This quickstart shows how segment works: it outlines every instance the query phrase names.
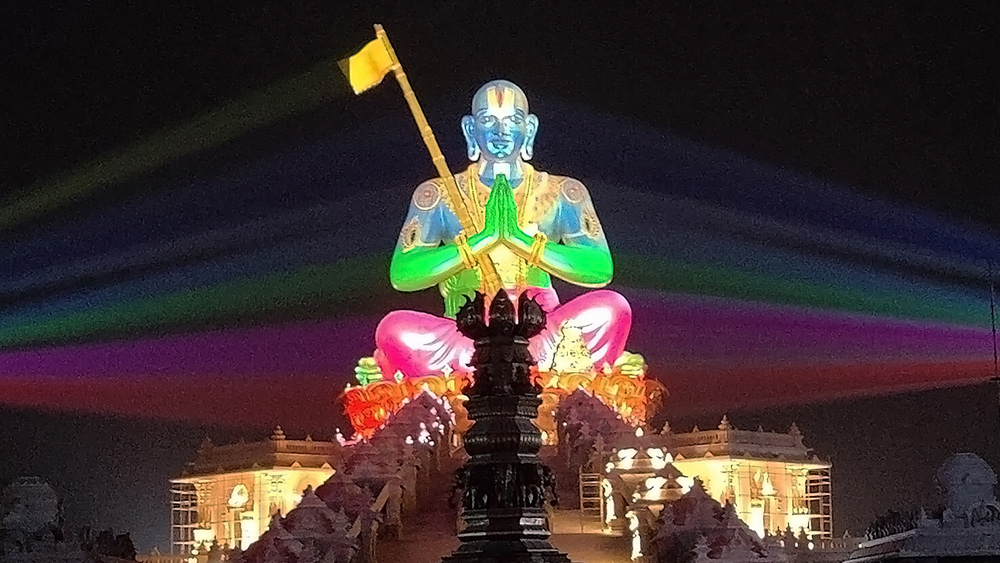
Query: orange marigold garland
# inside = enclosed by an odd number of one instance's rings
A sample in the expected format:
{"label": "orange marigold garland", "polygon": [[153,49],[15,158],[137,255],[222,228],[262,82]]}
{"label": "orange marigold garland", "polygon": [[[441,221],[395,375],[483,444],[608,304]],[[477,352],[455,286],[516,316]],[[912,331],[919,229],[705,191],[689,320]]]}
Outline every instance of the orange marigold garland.
{"label": "orange marigold garland", "polygon": [[[547,372],[534,372],[533,378],[543,389],[541,406],[535,423],[553,441],[556,435],[554,414],[560,400],[578,389],[583,389],[593,394],[619,414],[629,423],[636,426],[643,424],[653,416],[666,394],[666,389],[655,380],[646,378],[643,374],[624,374],[616,367],[604,372],[593,374],[580,373],[558,374]],[[348,386],[339,398],[354,430],[364,438],[369,438],[403,406],[406,399],[413,399],[426,390],[449,401],[455,416],[455,431],[461,435],[470,427],[463,404],[467,398],[463,393],[472,380],[466,374],[449,374],[406,379],[400,381],[380,380],[360,386]]]}

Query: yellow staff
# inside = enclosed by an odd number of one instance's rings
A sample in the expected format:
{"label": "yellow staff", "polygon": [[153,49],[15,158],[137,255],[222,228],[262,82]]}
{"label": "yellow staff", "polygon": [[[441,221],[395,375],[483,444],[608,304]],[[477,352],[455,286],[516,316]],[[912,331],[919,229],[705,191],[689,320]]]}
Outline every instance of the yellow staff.
{"label": "yellow staff", "polygon": [[[375,24],[377,38],[369,43],[356,54],[344,60],[340,63],[355,93],[359,94],[379,84],[388,72],[392,71],[398,82],[439,175],[444,182],[447,197],[464,232],[468,235],[475,234],[475,227],[470,213],[441,151],[431,128],[420,106],[396,55],[382,26]],[[476,258],[481,271],[483,286],[488,295],[493,296],[501,287],[501,282],[495,266],[487,253],[482,253]]]}

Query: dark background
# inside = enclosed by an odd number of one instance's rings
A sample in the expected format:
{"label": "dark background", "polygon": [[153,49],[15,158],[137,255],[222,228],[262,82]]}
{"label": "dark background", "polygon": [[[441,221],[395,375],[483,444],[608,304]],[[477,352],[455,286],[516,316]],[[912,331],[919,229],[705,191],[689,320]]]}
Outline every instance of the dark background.
{"label": "dark background", "polygon": [[995,3],[739,2],[534,3],[261,1],[180,2],[9,2],[0,13],[4,40],[2,122],[5,140],[2,182],[8,192],[105,153],[329,57],[342,57],[372,38],[371,22],[384,23],[421,98],[429,103],[443,96],[465,97],[484,80],[505,75],[530,91],[549,92],[601,109],[639,118],[651,124],[898,198],[993,222],[996,209],[998,88],[997,7]]}
{"label": "dark background", "polygon": [[[0,194],[6,196],[115,150],[324,59],[348,54],[372,37],[371,22],[384,23],[422,100],[465,99],[485,80],[507,76],[530,92],[545,92],[722,147],[849,184],[855,188],[997,227],[1000,204],[997,193],[998,39],[996,3],[729,2],[546,3],[266,1],[244,2],[39,2],[8,3],[0,9],[0,155]],[[782,428],[797,419],[811,445],[834,460],[837,531],[860,531],[869,518],[889,508],[934,503],[931,475],[949,451],[976,450],[998,465],[995,389],[985,385],[733,414],[737,426]],[[210,428],[91,415],[73,415],[9,409],[0,413],[0,478],[29,472],[47,477],[63,496],[70,520],[133,529],[141,549],[167,545],[167,479],[178,472],[207,432],[215,439],[265,437],[266,431]],[[361,102],[346,96],[325,111],[349,121],[383,106],[399,107],[398,92],[382,88]],[[707,413],[697,420],[674,421],[675,428],[714,425],[722,413]],[[288,430],[330,436],[332,421],[317,421],[316,427]]]}

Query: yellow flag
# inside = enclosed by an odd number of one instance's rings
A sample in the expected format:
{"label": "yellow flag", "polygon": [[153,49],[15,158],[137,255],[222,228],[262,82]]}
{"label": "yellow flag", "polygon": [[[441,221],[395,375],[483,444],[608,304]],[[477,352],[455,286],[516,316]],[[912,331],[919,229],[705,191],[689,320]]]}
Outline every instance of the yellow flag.
{"label": "yellow flag", "polygon": [[356,54],[339,62],[340,67],[348,79],[355,93],[358,94],[379,84],[393,65],[392,59],[382,39],[378,38],[370,42]]}

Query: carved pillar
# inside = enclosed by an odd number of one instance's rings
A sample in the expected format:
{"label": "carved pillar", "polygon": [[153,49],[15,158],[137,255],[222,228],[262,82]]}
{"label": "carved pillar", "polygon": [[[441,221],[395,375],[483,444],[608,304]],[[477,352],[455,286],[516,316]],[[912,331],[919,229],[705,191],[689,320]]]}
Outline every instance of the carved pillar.
{"label": "carved pillar", "polygon": [[554,493],[554,479],[549,469],[537,457],[542,444],[540,431],[531,422],[538,412],[541,389],[530,381],[530,367],[534,362],[528,350],[528,339],[538,334],[545,324],[545,312],[532,300],[520,299],[516,312],[505,292],[501,291],[493,299],[487,320],[483,295],[479,295],[459,311],[457,319],[458,329],[476,344],[471,363],[475,370],[475,383],[468,392],[467,410],[474,423],[463,441],[470,460],[456,473],[456,486],[461,489],[464,527],[458,535],[462,545],[443,561],[447,563],[471,562],[486,563],[550,562],[569,563],[570,559],[549,544],[550,531],[546,524],[546,492]]}

